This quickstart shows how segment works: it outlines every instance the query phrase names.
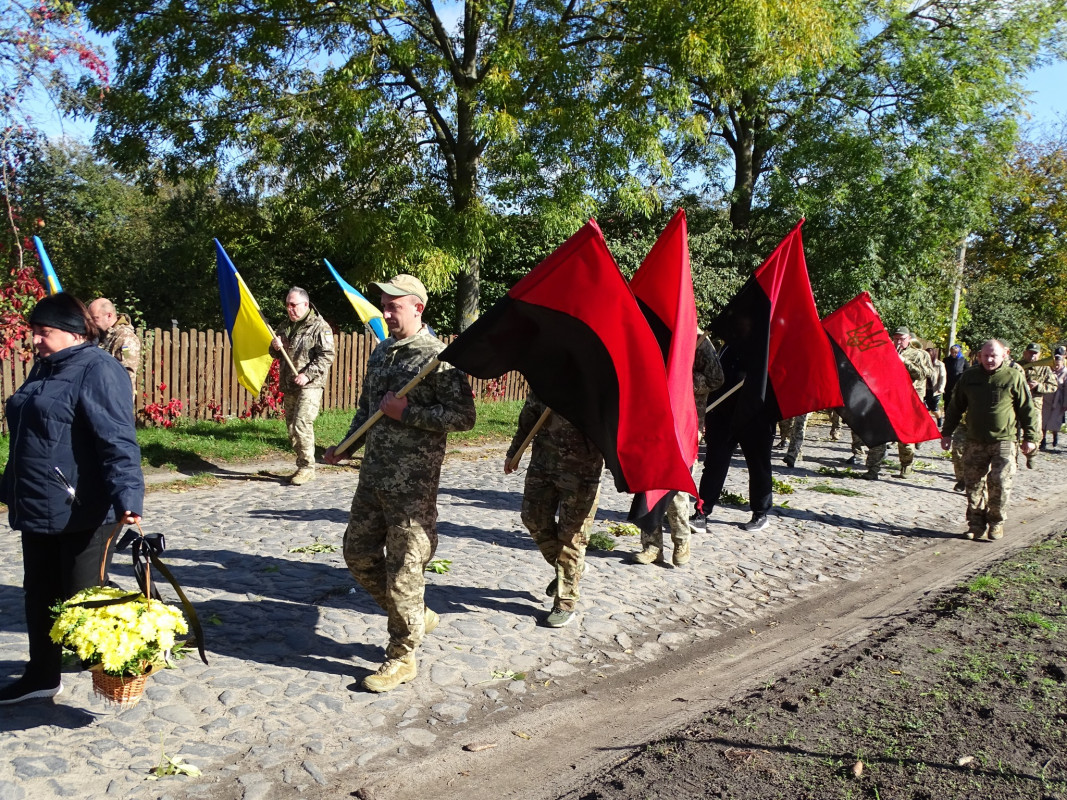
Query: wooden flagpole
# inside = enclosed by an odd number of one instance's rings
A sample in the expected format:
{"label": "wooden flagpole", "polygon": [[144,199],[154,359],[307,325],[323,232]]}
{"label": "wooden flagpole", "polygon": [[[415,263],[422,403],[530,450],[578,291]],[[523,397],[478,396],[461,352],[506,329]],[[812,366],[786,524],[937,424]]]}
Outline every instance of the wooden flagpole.
{"label": "wooden flagpole", "polygon": [[[360,428],[334,448],[334,457],[339,458],[346,451],[374,425],[385,415],[379,408],[369,418]],[[397,398],[403,397],[423,380],[435,369],[439,366],[440,362],[437,358],[433,358],[425,367],[400,390],[396,394]]]}
{"label": "wooden flagpole", "polygon": [[517,468],[523,454],[532,441],[535,436],[543,426],[552,412],[551,408],[546,408],[529,433],[514,456],[509,460],[507,464],[509,471],[513,471]]}

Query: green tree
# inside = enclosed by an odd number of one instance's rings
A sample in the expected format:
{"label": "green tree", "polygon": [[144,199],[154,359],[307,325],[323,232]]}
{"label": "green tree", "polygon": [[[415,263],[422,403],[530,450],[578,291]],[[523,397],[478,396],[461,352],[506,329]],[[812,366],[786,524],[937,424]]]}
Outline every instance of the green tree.
{"label": "green tree", "polygon": [[[903,193],[925,181],[941,185],[937,207],[951,219],[940,225],[941,251],[954,246],[982,213],[979,191],[995,158],[968,158],[966,170],[943,171],[976,146],[984,155],[1002,150],[1021,97],[1021,81],[1031,67],[1048,58],[1063,39],[1065,0],[925,0],[913,4],[878,0],[829,0],[783,7],[777,31],[789,42],[811,42],[811,49],[783,62],[751,56],[750,36],[733,37],[722,50],[724,60],[705,63],[691,41],[704,29],[698,19],[675,36],[672,79],[687,82],[688,103],[679,107],[697,120],[687,130],[706,129],[706,139],[693,138],[686,152],[690,166],[703,170],[709,183],[720,185],[728,199],[737,255],[758,259],[795,221],[796,211],[815,216],[814,192],[797,188],[800,181],[822,181],[821,198],[830,204],[824,221],[836,215],[835,232],[852,241],[853,258],[884,258],[878,236],[861,241],[850,228],[873,202],[849,212],[850,180],[865,181],[858,194],[876,193],[880,187],[901,192],[893,202],[901,212],[908,203]],[[776,213],[789,198],[788,183],[793,182],[797,200],[786,204],[794,217]],[[943,262],[943,253],[921,253],[917,261]],[[886,218],[886,228],[900,221]]]}
{"label": "green tree", "polygon": [[1051,345],[1064,339],[1067,314],[1067,121],[1062,121],[1055,131],[1036,131],[1029,139],[1021,142],[1000,176],[991,197],[992,211],[985,226],[977,230],[968,248],[966,269],[967,301],[973,321],[961,331],[972,346],[990,337],[1004,338],[1019,348],[1032,339]]}
{"label": "green tree", "polygon": [[[477,315],[482,263],[497,212],[525,211],[539,217],[550,240],[572,232],[593,207],[591,187],[604,187],[634,159],[658,151],[658,129],[637,123],[628,109],[645,109],[647,102],[602,104],[603,95],[612,85],[604,53],[622,34],[617,23],[625,8],[585,3],[494,2],[455,4],[259,0],[241,3],[107,0],[83,4],[95,28],[115,37],[118,75],[97,132],[104,152],[125,170],[140,169],[147,180],[158,163],[172,179],[195,168],[214,170],[235,167],[243,180],[313,208],[334,232],[334,257],[362,279],[403,270],[419,273],[432,289],[443,289],[456,277],[457,327],[464,328]],[[654,202],[622,178],[614,190],[650,210]]]}

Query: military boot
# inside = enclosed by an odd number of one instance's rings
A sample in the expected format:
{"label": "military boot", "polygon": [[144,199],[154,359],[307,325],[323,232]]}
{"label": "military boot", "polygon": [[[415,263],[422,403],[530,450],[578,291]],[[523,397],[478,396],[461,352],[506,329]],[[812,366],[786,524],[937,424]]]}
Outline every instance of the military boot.
{"label": "military boot", "polygon": [[1004,534],[1004,525],[1001,521],[990,525],[987,535],[989,540],[998,540],[1002,538]]}
{"label": "military boot", "polygon": [[439,614],[428,608],[424,608],[424,630],[425,634],[429,634],[438,627],[440,620]]}
{"label": "military boot", "polygon": [[645,565],[664,561],[661,548],[652,546],[647,546],[634,556],[634,562]]}
{"label": "military boot", "polygon": [[298,486],[306,484],[315,478],[315,469],[312,467],[300,467],[292,476],[289,481],[290,485]]}
{"label": "military boot", "polygon": [[388,658],[375,673],[364,678],[362,686],[369,691],[377,693],[387,692],[404,683],[411,682],[417,675],[416,661],[414,655],[410,653],[399,658]]}
{"label": "military boot", "polygon": [[674,566],[682,566],[686,564],[691,560],[690,543],[689,541],[680,542],[675,544],[672,555],[672,562]]}

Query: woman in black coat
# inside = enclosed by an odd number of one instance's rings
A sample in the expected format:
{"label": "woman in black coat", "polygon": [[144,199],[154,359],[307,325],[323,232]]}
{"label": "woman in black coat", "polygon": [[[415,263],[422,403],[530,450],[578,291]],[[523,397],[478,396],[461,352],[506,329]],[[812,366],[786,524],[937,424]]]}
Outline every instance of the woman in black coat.
{"label": "woman in black coat", "polygon": [[29,317],[37,359],[25,383],[8,399],[5,409],[10,431],[8,464],[0,481],[0,497],[8,506],[10,527],[22,533],[25,602],[30,658],[22,677],[0,689],[0,705],[55,696],[61,692],[61,647],[50,641],[51,608],[82,589],[101,584],[101,563],[109,564],[108,538],[118,523],[133,524],[141,519],[144,489],[128,376],[122,365],[96,345],[97,329],[84,305],[74,296],[61,293],[40,300]]}

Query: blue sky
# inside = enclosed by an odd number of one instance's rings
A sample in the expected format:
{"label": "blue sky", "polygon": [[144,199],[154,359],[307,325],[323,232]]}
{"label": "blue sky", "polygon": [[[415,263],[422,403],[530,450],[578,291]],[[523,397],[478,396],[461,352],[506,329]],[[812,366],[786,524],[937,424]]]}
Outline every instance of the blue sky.
{"label": "blue sky", "polygon": [[1034,123],[1054,123],[1058,119],[1067,121],[1067,62],[1060,61],[1042,69],[1035,71],[1027,82],[1027,88],[1034,92],[1029,107]]}

